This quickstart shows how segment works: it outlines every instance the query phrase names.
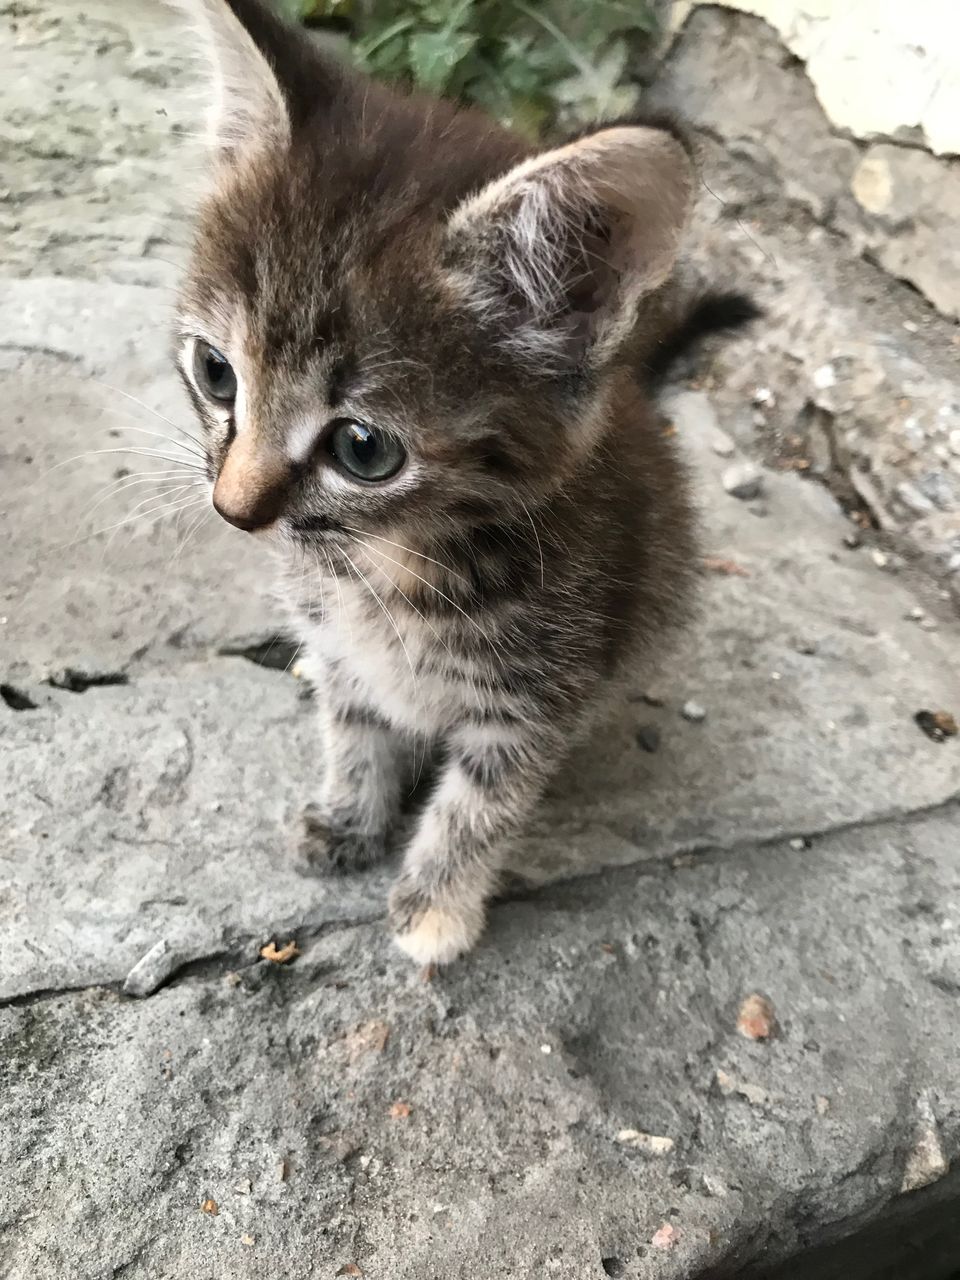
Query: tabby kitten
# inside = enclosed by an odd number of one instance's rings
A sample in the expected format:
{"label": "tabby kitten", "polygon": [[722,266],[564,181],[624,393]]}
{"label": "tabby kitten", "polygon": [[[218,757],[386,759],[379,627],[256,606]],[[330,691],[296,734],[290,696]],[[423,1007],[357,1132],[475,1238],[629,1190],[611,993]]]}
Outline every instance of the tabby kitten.
{"label": "tabby kitten", "polygon": [[215,184],[201,212],[178,320],[179,369],[203,425],[214,507],[231,525],[269,539],[286,565],[289,603],[320,708],[326,753],[317,797],[305,815],[305,852],[315,868],[352,871],[383,857],[422,752],[438,751],[437,777],[412,829],[388,908],[400,948],[420,963],[447,963],[477,942],[509,840],[521,831],[570,742],[624,666],[648,656],[686,612],[694,570],[694,534],[682,467],[658,425],[638,372],[657,366],[688,338],[731,317],[704,310],[685,317],[672,277],[695,181],[684,141],[666,125],[625,122],[600,127],[552,150],[540,150],[476,112],[382,87],[328,60],[303,31],[286,28],[260,0],[177,0],[196,19],[209,51],[216,93],[211,123]]}

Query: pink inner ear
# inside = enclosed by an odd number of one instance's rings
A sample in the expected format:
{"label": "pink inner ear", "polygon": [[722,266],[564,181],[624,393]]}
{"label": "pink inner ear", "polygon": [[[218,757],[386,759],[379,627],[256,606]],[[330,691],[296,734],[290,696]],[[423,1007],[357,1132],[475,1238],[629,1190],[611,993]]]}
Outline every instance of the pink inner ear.
{"label": "pink inner ear", "polygon": [[462,280],[485,316],[497,315],[510,329],[509,344],[540,359],[581,357],[588,346],[617,344],[633,324],[637,300],[667,280],[679,250],[693,187],[691,163],[682,145],[667,132],[640,126],[616,126],[524,162],[462,205],[451,218],[449,234],[465,248],[470,271]]}

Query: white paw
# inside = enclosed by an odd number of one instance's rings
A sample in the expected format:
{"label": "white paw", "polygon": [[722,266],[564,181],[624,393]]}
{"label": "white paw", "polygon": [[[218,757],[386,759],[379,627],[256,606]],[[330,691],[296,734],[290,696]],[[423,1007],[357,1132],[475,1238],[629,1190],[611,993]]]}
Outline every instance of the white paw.
{"label": "white paw", "polygon": [[395,940],[400,949],[419,965],[442,965],[448,963],[472,948],[482,933],[485,921],[483,907],[451,909],[432,906],[414,914],[407,928],[394,934]]}

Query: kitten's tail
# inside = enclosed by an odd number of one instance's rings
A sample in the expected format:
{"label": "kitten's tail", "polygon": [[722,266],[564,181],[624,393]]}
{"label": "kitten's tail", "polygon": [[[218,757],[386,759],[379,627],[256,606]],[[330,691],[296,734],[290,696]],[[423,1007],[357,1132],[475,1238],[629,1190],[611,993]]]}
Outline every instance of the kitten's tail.
{"label": "kitten's tail", "polygon": [[675,363],[695,347],[706,337],[713,333],[736,331],[763,314],[761,310],[746,294],[734,292],[706,294],[682,314],[661,340],[648,354],[643,366],[643,373],[649,388],[656,389],[665,381]]}

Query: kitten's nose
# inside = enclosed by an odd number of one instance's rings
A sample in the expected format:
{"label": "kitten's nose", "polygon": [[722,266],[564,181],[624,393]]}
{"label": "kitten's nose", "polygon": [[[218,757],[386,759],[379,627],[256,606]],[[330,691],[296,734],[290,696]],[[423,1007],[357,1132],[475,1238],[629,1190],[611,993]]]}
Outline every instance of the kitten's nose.
{"label": "kitten's nose", "polygon": [[233,441],[214,487],[213,506],[226,521],[239,528],[251,532],[267,527],[279,517],[286,503],[292,472],[287,461],[263,446],[257,446],[245,434]]}

